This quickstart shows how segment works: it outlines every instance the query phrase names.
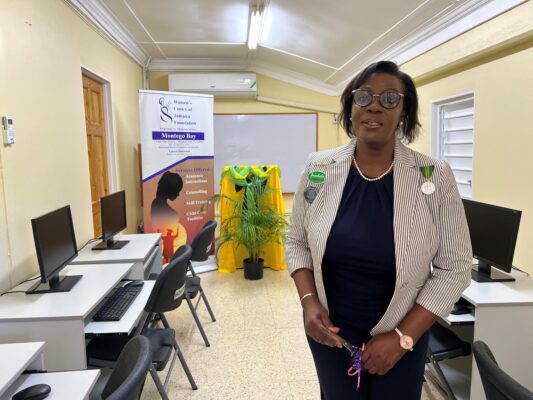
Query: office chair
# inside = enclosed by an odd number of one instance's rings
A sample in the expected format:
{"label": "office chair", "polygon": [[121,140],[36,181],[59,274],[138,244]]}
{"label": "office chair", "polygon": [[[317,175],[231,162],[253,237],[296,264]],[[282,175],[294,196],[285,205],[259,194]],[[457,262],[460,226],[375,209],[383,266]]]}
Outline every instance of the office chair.
{"label": "office chair", "polygon": [[445,360],[463,356],[467,356],[471,354],[471,344],[462,340],[451,330],[436,322],[429,328],[429,338],[426,362],[430,364],[434,373],[437,377],[436,381],[432,375],[426,374],[426,378],[432,381],[437,387],[446,392],[448,399],[456,400],[456,398],[438,362]]}
{"label": "office chair", "polygon": [[[203,299],[209,313],[213,322],[217,321],[211,308],[201,284],[201,278],[196,274],[191,261],[204,261],[208,259],[209,253],[217,223],[216,221],[212,220],[206,223],[195,237],[191,243],[192,255],[188,265],[188,271],[190,271],[192,276],[187,276],[186,281],[185,298],[198,328],[206,346],[210,348],[210,343],[196,311],[198,307],[200,300]],[[170,328],[169,324],[165,317],[163,315],[155,317],[161,320],[165,328]],[[199,293],[200,296],[194,306],[192,301]],[[157,273],[150,274],[149,279],[156,279]],[[177,256],[177,250],[171,260]]]}
{"label": "office chair", "polygon": [[[198,389],[175,337],[175,331],[167,327],[163,328],[153,328],[149,327],[151,321],[154,314],[160,314],[164,319],[164,313],[176,309],[181,305],[185,290],[185,278],[189,261],[192,251],[190,245],[183,245],[177,251],[176,256],[158,276],[146,304],[139,323],[131,336],[142,335],[149,339],[151,350],[151,365],[149,371],[163,400],[168,400],[166,389],[177,357],[178,358],[193,390]],[[113,365],[118,358],[118,354],[128,340],[126,336],[100,336],[91,340],[87,348],[88,365],[97,367]],[[174,349],[174,354],[163,385],[156,371],[164,370]]]}
{"label": "office chair", "polygon": [[102,369],[98,380],[90,394],[90,400],[139,400],[145,380],[151,364],[151,353],[149,340],[143,336],[139,335],[132,338],[124,347],[119,356],[114,369]]}
{"label": "office chair", "polygon": [[495,359],[495,358],[487,344],[482,341],[475,341],[473,344],[473,351],[475,360],[478,368],[485,394],[487,400],[533,400],[533,393],[516,381],[501,369]]}

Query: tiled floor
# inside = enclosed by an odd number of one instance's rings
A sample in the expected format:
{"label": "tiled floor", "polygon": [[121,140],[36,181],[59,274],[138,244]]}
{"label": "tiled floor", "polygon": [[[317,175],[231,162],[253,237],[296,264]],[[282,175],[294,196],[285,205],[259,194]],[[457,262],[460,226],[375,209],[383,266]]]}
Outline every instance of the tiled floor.
{"label": "tiled floor", "polygon": [[[168,391],[170,399],[219,400],[249,400],[316,400],[320,398],[316,375],[303,330],[301,309],[294,284],[286,271],[276,272],[266,268],[263,280],[249,281],[244,279],[242,270],[229,274],[210,272],[201,274],[202,284],[218,321],[212,323],[202,301],[199,307],[199,315],[211,344],[208,349],[204,344],[185,301],[176,311],[167,314],[170,324],[177,330],[177,339],[198,386],[198,390],[192,390],[178,361],[175,365]],[[143,393],[142,400],[160,399],[149,376]],[[444,399],[435,390],[424,385],[423,400],[440,400]]]}

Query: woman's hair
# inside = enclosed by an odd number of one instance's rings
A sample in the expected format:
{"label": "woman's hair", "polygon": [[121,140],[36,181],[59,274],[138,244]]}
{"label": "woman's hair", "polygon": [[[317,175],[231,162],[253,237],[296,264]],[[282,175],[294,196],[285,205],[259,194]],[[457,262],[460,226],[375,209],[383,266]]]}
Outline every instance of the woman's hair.
{"label": "woman's hair", "polygon": [[352,91],[362,86],[370,79],[373,74],[379,73],[392,75],[400,80],[404,86],[403,109],[403,123],[400,127],[401,133],[400,139],[406,143],[410,143],[414,141],[418,135],[420,124],[418,118],[418,98],[415,86],[411,77],[403,72],[401,72],[396,64],[390,61],[380,61],[370,65],[353,78],[344,90],[341,96],[341,103],[342,107],[339,116],[340,122],[348,136],[352,138],[356,136],[352,128],[351,113],[353,101],[353,95]]}
{"label": "woman's hair", "polygon": [[157,191],[156,196],[159,197],[172,198],[176,198],[179,194],[183,187],[183,181],[179,174],[166,171],[162,176],[159,181],[157,187]]}

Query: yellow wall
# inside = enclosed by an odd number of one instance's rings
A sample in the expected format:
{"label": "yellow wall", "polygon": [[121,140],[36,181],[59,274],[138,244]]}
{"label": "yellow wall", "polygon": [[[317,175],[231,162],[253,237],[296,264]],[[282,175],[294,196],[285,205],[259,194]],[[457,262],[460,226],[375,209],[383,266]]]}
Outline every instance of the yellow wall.
{"label": "yellow wall", "polygon": [[[420,99],[423,134],[413,147],[422,152],[430,154],[431,101],[473,91],[475,98],[475,123],[473,189],[473,198],[480,201],[522,210],[522,217],[514,261],[514,265],[533,274],[533,164],[532,150],[533,146],[533,29],[533,2],[528,2],[433,50],[402,66],[403,70],[417,79]],[[468,49],[470,56],[462,51]]]}
{"label": "yellow wall", "polygon": [[[315,112],[312,110],[289,106],[272,104],[261,101],[261,98],[277,99],[283,102],[304,103],[310,106],[315,106],[319,109],[324,108],[338,113],[340,109],[339,96],[329,96],[284,82],[263,75],[257,74],[258,100],[237,99],[215,99],[214,109],[215,113],[225,114],[242,113],[290,113]],[[338,146],[346,141],[344,131],[338,126],[332,123],[333,112],[318,112],[318,150],[324,150]],[[151,90],[168,90],[168,72],[150,72],[149,83]],[[284,194],[285,208],[289,213],[292,208],[292,194]]]}
{"label": "yellow wall", "polygon": [[113,114],[117,148],[118,188],[127,190],[128,231],[134,231],[140,219],[139,181],[135,150],[139,139],[138,91],[142,86],[142,70],[135,62],[105,39],[60,0],[3,0],[0,16],[0,114],[14,117],[17,144],[10,146],[0,145],[1,173],[0,226],[0,293],[38,271],[30,219],[64,205],[71,204],[78,245],[93,237],[91,202],[81,74],[81,65],[106,78],[111,82]]}

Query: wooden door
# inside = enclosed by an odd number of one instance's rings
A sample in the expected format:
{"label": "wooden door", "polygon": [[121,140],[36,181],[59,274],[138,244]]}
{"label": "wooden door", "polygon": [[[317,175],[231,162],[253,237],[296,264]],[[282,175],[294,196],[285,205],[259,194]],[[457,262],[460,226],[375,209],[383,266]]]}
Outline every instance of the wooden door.
{"label": "wooden door", "polygon": [[106,137],[104,113],[104,102],[103,98],[104,90],[103,84],[83,74],[83,89],[87,140],[91,190],[94,235],[97,237],[101,235],[100,198],[108,193],[108,174],[106,150]]}

